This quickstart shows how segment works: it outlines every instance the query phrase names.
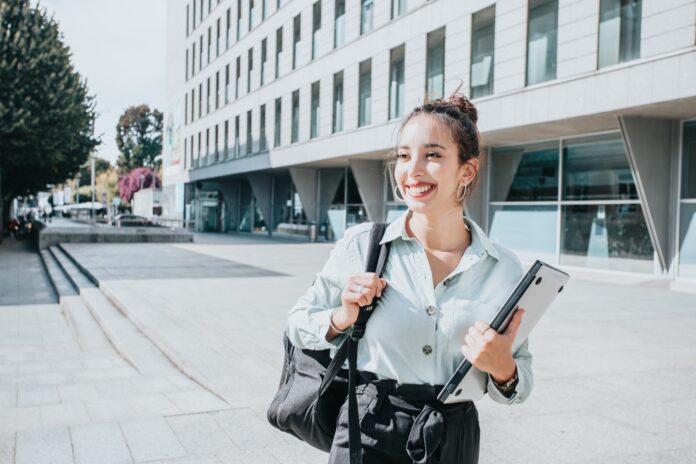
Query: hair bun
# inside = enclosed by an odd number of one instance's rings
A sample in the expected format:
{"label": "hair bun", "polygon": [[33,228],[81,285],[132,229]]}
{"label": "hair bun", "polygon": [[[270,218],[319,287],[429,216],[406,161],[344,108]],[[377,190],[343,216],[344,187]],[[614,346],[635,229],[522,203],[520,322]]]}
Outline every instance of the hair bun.
{"label": "hair bun", "polygon": [[465,96],[458,92],[456,92],[451,95],[445,99],[445,103],[455,107],[459,109],[463,113],[467,114],[474,124],[476,124],[478,119],[478,114],[476,109],[472,102]]}

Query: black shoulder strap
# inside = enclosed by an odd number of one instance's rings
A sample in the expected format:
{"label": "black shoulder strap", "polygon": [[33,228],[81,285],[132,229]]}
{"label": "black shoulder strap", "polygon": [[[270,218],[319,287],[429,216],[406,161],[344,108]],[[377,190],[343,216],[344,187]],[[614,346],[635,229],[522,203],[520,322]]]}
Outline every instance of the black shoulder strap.
{"label": "black shoulder strap", "polygon": [[[371,231],[366,261],[366,272],[376,272],[380,277],[383,273],[389,253],[389,243],[380,246],[380,242],[386,229],[386,224],[382,223],[375,223]],[[346,339],[339,348],[327,369],[319,391],[320,396],[326,392],[331,383],[343,366],[348,356],[348,340]],[[358,318],[350,333],[349,338],[353,338],[357,341],[364,333],[367,322],[377,304],[378,298],[374,298],[372,304],[361,308]]]}

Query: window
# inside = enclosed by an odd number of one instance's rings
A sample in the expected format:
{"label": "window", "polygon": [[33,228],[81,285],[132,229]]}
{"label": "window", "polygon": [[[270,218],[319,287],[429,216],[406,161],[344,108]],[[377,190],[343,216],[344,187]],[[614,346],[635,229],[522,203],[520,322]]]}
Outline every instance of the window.
{"label": "window", "polygon": [[206,114],[209,114],[211,111],[211,80],[209,76],[206,81]]}
{"label": "window", "polygon": [[191,92],[191,121],[192,123],[195,119],[195,87],[194,87]]}
{"label": "window", "polygon": [[360,33],[361,35],[372,31],[373,27],[373,12],[374,8],[373,0],[361,0],[361,14]]}
{"label": "window", "polygon": [[261,54],[260,77],[260,84],[262,87],[265,83],[265,76],[267,75],[266,71],[267,61],[267,40],[268,39],[264,38],[261,43]]}
{"label": "window", "polygon": [[225,87],[224,100],[225,104],[229,103],[229,97],[230,75],[230,66],[228,63],[225,68]]}
{"label": "window", "polygon": [[226,120],[224,123],[224,138],[223,145],[224,143],[223,159],[228,159],[229,155],[229,121]]}
{"label": "window", "polygon": [[240,129],[240,123],[239,116],[235,116],[235,131],[234,152],[234,157],[237,158],[240,156],[240,135],[239,137]]}
{"label": "window", "polygon": [[235,88],[235,99],[239,99],[239,88],[241,72],[241,58],[239,55],[236,60],[236,67]]}
{"label": "window", "polygon": [[185,55],[185,80],[188,81],[189,77],[189,51],[187,47]]}
{"label": "window", "polygon": [[220,103],[220,73],[218,70],[215,75],[215,107],[216,111],[219,107]]}
{"label": "window", "polygon": [[194,152],[194,135],[191,135],[190,139],[189,148],[190,146],[189,155],[189,161],[188,165],[191,166],[192,166],[193,163],[192,163]]}
{"label": "window", "polygon": [[556,78],[557,44],[558,6],[558,0],[530,0],[529,9],[527,50],[527,71],[526,76],[527,86]]}
{"label": "window", "polygon": [[266,130],[265,132],[266,124],[266,106],[262,104],[260,108],[259,121],[259,151],[261,152],[266,151],[267,147],[266,140]]}
{"label": "window", "polygon": [[274,147],[279,147],[281,144],[281,122],[282,118],[281,105],[281,97],[275,99],[274,125]]}
{"label": "window", "polygon": [[216,22],[216,56],[219,56],[221,52],[220,47],[221,49],[221,18],[218,18]]}
{"label": "window", "polygon": [[639,58],[640,52],[642,0],[602,0],[600,6],[599,45],[598,58],[598,64],[600,68]]}
{"label": "window", "polygon": [[679,223],[679,277],[696,278],[696,121],[690,121],[683,124],[681,171],[682,175]]}
{"label": "window", "polygon": [[276,80],[279,77],[280,73],[281,55],[283,48],[282,31],[282,27],[276,30],[276,43],[275,66],[275,76]]}
{"label": "window", "polygon": [[293,21],[293,38],[292,61],[292,69],[294,70],[296,67],[297,61],[299,57],[300,46],[301,30],[301,15],[296,15]]}
{"label": "window", "polygon": [[196,1],[194,0],[192,6],[192,13],[193,11],[192,18],[193,27],[195,30],[196,24]]}
{"label": "window", "polygon": [[236,34],[236,38],[237,42],[240,38],[241,32],[241,24],[242,9],[241,0],[237,0],[237,7]]}
{"label": "window", "polygon": [[190,13],[190,6],[188,3],[186,6],[186,36],[188,36],[190,32],[190,17],[189,19]]}
{"label": "window", "polygon": [[336,133],[343,130],[343,71],[334,74],[333,79],[333,100],[332,129],[332,133]]}
{"label": "window", "polygon": [[211,154],[210,149],[210,129],[206,129],[205,134],[205,140],[206,144],[205,153],[205,164],[209,163],[211,159],[210,154]]}
{"label": "window", "polygon": [[199,11],[200,15],[199,18],[199,22],[202,22],[204,17],[204,15],[203,0],[200,0],[200,4]]}
{"label": "window", "polygon": [[391,19],[393,19],[404,14],[407,8],[407,0],[391,0]]}
{"label": "window", "polygon": [[435,31],[429,33],[427,37],[426,77],[426,93],[430,101],[438,98],[443,98],[444,94],[445,33],[445,28],[443,27]]}
{"label": "window", "polygon": [[253,146],[252,125],[252,110],[247,111],[246,132],[246,155],[251,155]]}
{"label": "window", "polygon": [[192,51],[191,70],[191,74],[192,76],[195,75],[196,51],[196,50],[195,41],[192,47]]}
{"label": "window", "polygon": [[185,118],[184,120],[185,124],[188,124],[188,101],[189,103],[188,97],[188,93],[185,97]]}
{"label": "window", "polygon": [[201,35],[199,39],[199,71],[202,69],[203,65],[203,35]]}
{"label": "window", "polygon": [[404,71],[405,47],[406,46],[402,45],[395,48],[390,51],[390,75],[389,98],[389,119],[401,117],[404,115],[405,102]]}
{"label": "window", "polygon": [[367,59],[359,64],[359,110],[358,127],[371,124],[371,59]]}
{"label": "window", "polygon": [[248,58],[247,79],[247,92],[248,94],[251,90],[252,86],[251,85],[252,78],[253,64],[253,48],[248,49]]}
{"label": "window", "polygon": [[199,132],[198,135],[197,156],[195,162],[195,166],[198,167],[200,163],[202,152],[202,132]]}
{"label": "window", "polygon": [[203,114],[202,110],[203,108],[202,103],[203,87],[203,83],[199,83],[199,90],[198,94],[199,98],[198,103],[198,117],[201,118]]}
{"label": "window", "polygon": [[248,31],[252,30],[255,25],[255,4],[254,0],[249,0],[248,23]]}
{"label": "window", "polygon": [[320,82],[316,80],[311,86],[311,95],[310,120],[311,118],[310,127],[310,138],[316,138],[319,134],[319,122],[320,100]]}
{"label": "window", "polygon": [[494,45],[495,23],[495,5],[493,5],[472,15],[471,63],[470,66],[470,94],[472,98],[489,95],[493,93],[494,72]]}
{"label": "window", "polygon": [[184,141],[184,169],[186,169],[188,154],[188,138],[185,138]]}
{"label": "window", "polygon": [[268,14],[269,8],[269,0],[262,0],[262,21],[265,20]]}
{"label": "window", "polygon": [[209,64],[211,60],[212,37],[212,27],[211,25],[208,29],[207,34],[207,63]]}
{"label": "window", "polygon": [[321,25],[321,0],[317,0],[313,5],[313,11],[312,34],[312,42],[311,59],[314,60],[319,54],[319,41]]}
{"label": "window", "polygon": [[226,9],[226,48],[229,48],[231,45],[231,8]]}
{"label": "window", "polygon": [[216,124],[214,130],[214,162],[218,162],[219,160],[219,148],[218,150],[219,144],[219,125]]}
{"label": "window", "polygon": [[296,143],[299,139],[299,90],[297,90],[292,93],[292,98],[291,131],[291,143]]}
{"label": "window", "polygon": [[338,48],[343,46],[345,41],[345,0],[335,0],[335,9],[334,32],[334,48]]}

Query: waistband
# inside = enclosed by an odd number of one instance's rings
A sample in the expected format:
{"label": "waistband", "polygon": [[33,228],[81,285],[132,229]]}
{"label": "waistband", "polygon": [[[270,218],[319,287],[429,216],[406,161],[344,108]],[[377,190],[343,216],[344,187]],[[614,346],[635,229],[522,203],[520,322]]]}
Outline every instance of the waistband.
{"label": "waistband", "polygon": [[[375,386],[378,390],[410,402],[425,403],[436,403],[441,406],[441,409],[446,409],[451,405],[445,405],[436,399],[445,385],[409,384],[401,384],[392,379],[378,379],[376,375],[370,372],[362,371],[358,371],[361,384],[370,384]],[[461,405],[472,402],[470,401],[460,403],[456,403],[450,406]]]}

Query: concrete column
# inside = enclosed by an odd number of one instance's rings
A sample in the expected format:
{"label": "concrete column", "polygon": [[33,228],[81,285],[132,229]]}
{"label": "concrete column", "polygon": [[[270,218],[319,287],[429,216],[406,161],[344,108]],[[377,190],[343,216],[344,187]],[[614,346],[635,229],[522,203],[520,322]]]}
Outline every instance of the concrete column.
{"label": "concrete column", "polygon": [[261,211],[270,235],[272,232],[272,196],[273,192],[272,183],[272,174],[256,173],[249,173],[248,177],[252,190],[256,200],[256,204]]}
{"label": "concrete column", "polygon": [[318,196],[317,191],[317,170],[313,168],[290,168],[289,170],[293,183],[302,203],[305,214],[309,222],[318,221],[317,212],[317,200]]}
{"label": "concrete column", "polygon": [[670,250],[675,248],[669,224],[676,220],[676,209],[670,207],[670,189],[673,182],[672,173],[673,130],[678,122],[671,120],[620,115],[618,119],[628,154],[628,158],[634,177],[649,233],[663,272],[667,273],[674,257]]}
{"label": "concrete column", "polygon": [[362,202],[366,209],[369,220],[373,222],[380,222],[384,221],[384,186],[385,180],[383,162],[379,160],[350,160],[349,162],[355,179]]}
{"label": "concrete column", "polygon": [[238,222],[239,198],[239,185],[238,181],[230,179],[229,181],[220,181],[218,184],[218,188],[221,192],[223,197],[223,208],[225,209],[223,215],[222,232],[229,232],[229,222]]}

